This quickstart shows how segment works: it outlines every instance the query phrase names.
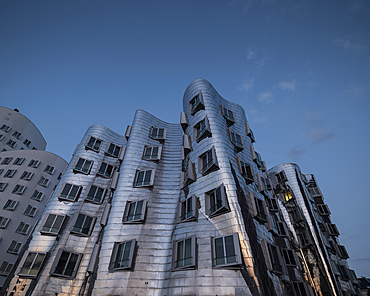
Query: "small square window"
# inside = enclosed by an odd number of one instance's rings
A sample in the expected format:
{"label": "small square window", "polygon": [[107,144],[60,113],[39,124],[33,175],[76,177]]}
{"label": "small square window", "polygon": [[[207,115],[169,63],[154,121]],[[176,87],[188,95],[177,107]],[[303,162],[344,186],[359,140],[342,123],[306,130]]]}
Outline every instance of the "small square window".
{"label": "small square window", "polygon": [[24,258],[24,262],[21,262],[21,266],[22,266],[18,274],[19,278],[20,277],[36,278],[37,277],[40,270],[46,257],[46,253],[32,252],[27,252]]}
{"label": "small square window", "polygon": [[88,201],[90,201],[96,203],[101,204],[104,198],[106,190],[102,188],[95,185],[91,184],[86,192],[87,192],[86,199]]}
{"label": "small square window", "polygon": [[82,190],[82,186],[72,184],[68,183],[64,183],[63,189],[62,190],[59,195],[59,199],[62,200],[70,201],[75,202],[79,197]]}
{"label": "small square window", "polygon": [[15,131],[12,136],[16,138],[16,139],[20,139],[21,135],[21,133],[17,131]]}
{"label": "small square window", "polygon": [[11,128],[11,127],[4,124],[0,127],[0,130],[7,132],[9,132]]}
{"label": "small square window", "polygon": [[194,127],[194,140],[195,138],[196,142],[200,142],[203,139],[207,137],[211,137],[212,135],[208,119],[206,116],[204,119],[197,123]]}
{"label": "small square window", "polygon": [[195,268],[196,262],[196,238],[194,237],[178,240],[173,243],[172,266],[173,270],[182,269]]}
{"label": "small square window", "polygon": [[31,143],[31,140],[30,142],[27,138],[23,143],[26,147],[29,147]]}
{"label": "small square window", "polygon": [[287,178],[284,170],[280,171],[279,173],[275,175],[277,183],[280,184],[289,180]]}
{"label": "small square window", "polygon": [[206,212],[208,216],[212,218],[213,217],[223,214],[230,211],[226,193],[226,189],[222,183],[220,186],[206,193]]}
{"label": "small square window", "polygon": [[222,105],[220,106],[222,114],[226,120],[228,125],[230,126],[231,125],[235,123],[235,117],[234,112],[228,109],[227,109]]}
{"label": "small square window", "polygon": [[252,165],[240,160],[239,156],[237,159],[237,161],[240,172],[246,181],[247,185],[248,185],[254,182],[255,181],[254,176],[254,171]]}
{"label": "small square window", "polygon": [[71,233],[84,236],[89,236],[91,233],[94,225],[95,219],[95,218],[89,216],[81,213],[78,213],[78,215],[75,215],[74,221],[72,223],[73,226],[71,230],[70,229]]}
{"label": "small square window", "polygon": [[18,170],[12,169],[11,169],[7,170],[7,171],[4,175],[4,177],[12,178],[16,172]]}
{"label": "small square window", "polygon": [[242,264],[242,261],[238,233],[233,233],[233,234],[212,238],[211,237],[212,253],[212,265],[214,268],[221,267],[238,266]]}
{"label": "small square window", "polygon": [[6,165],[10,163],[13,158],[14,157],[5,157],[1,163],[2,165]]}
{"label": "small square window", "polygon": [[154,169],[150,170],[137,170],[136,173],[134,183],[134,187],[144,187],[153,186],[154,181],[154,177],[155,171]]}
{"label": "small square window", "polygon": [[164,128],[152,127],[150,129],[150,135],[149,133],[150,138],[157,140],[165,140],[166,138],[166,133],[167,129]]}
{"label": "small square window", "polygon": [[99,152],[102,142],[103,141],[92,136],[90,136],[87,141],[85,147],[87,149],[94,150],[92,151]]}
{"label": "small square window", "polygon": [[97,175],[107,178],[111,178],[115,170],[115,166],[112,165],[104,162],[101,162],[100,166],[98,170]]}
{"label": "small square window", "polygon": [[70,252],[65,250],[60,249],[58,252],[52,267],[50,271],[50,274],[54,276],[58,276],[68,278],[74,278],[77,272],[78,268],[79,265],[82,258],[82,254]]}
{"label": "small square window", "polygon": [[31,172],[24,171],[21,176],[20,179],[29,181],[32,177],[34,174],[35,173]]}
{"label": "small square window", "polygon": [[287,266],[296,266],[297,264],[296,257],[294,251],[290,249],[282,249],[285,262]]}
{"label": "small square window", "polygon": [[73,169],[74,172],[77,172],[85,174],[89,174],[90,171],[93,164],[93,162],[89,160],[83,158],[79,158],[74,168]]}
{"label": "small square window", "polygon": [[50,180],[46,178],[43,177],[42,176],[38,182],[38,185],[45,187],[47,187],[49,183]]}
{"label": "small square window", "polygon": [[118,158],[120,154],[120,152],[122,148],[121,146],[116,145],[112,143],[109,143],[105,152],[105,154],[106,154],[113,157]]}
{"label": "small square window", "polygon": [[337,236],[340,235],[340,234],[335,224],[330,223],[326,223],[327,228],[329,233],[329,235],[333,236]]}
{"label": "small square window", "polygon": [[216,155],[214,145],[212,148],[204,153],[199,157],[198,166],[199,170],[202,175],[206,175],[210,173],[219,169],[219,167]]}
{"label": "small square window", "polygon": [[51,175],[54,173],[55,169],[55,167],[49,165],[48,164],[44,170],[44,172],[46,172]]}
{"label": "small square window", "polygon": [[39,166],[40,162],[41,161],[37,160],[32,159],[28,165],[30,167],[38,168],[37,167]]}
{"label": "small square window", "polygon": [[318,206],[317,204],[318,208],[320,215],[326,216],[324,215],[330,215],[331,213],[328,206],[325,204],[318,204]]}
{"label": "small square window", "polygon": [[8,253],[14,254],[18,254],[21,246],[23,244],[19,242],[13,240],[10,245],[8,249],[7,250]]}
{"label": "small square window", "polygon": [[152,160],[156,161],[160,159],[162,148],[161,146],[145,146],[144,149],[143,157],[141,157],[145,160]]}
{"label": "small square window", "polygon": [[8,184],[9,183],[0,183],[0,192],[3,192]]}
{"label": "small square window", "polygon": [[123,219],[123,223],[143,223],[144,221],[146,210],[146,202],[145,200],[142,200],[138,201],[127,201],[125,209]]}
{"label": "small square window", "polygon": [[2,275],[7,276],[11,270],[13,266],[14,265],[5,261],[4,260],[0,268],[0,275]]}
{"label": "small square window", "polygon": [[239,134],[232,132],[229,128],[228,131],[230,140],[235,147],[236,151],[239,152],[244,149],[244,144],[242,136],[239,135]]}
{"label": "small square window", "polygon": [[197,197],[193,195],[194,196],[189,196],[179,202],[178,213],[178,221],[179,223],[197,220],[198,214],[198,209],[197,202],[198,204],[198,199]]}
{"label": "small square window", "polygon": [[16,158],[14,162],[13,161],[13,165],[21,165],[25,159],[26,158]]}
{"label": "small square window", "polygon": [[16,142],[10,139],[6,144],[12,148],[14,148],[16,144]]}
{"label": "small square window", "polygon": [[37,190],[36,189],[31,197],[31,199],[38,201],[41,201],[43,196],[43,192],[41,192]]}
{"label": "small square window", "polygon": [[61,229],[66,216],[62,215],[54,214],[47,214],[44,218],[41,224],[40,230],[40,233],[45,234],[54,235],[58,235]]}
{"label": "small square window", "polygon": [[5,210],[13,211],[16,207],[18,205],[18,201],[8,199],[3,208]]}
{"label": "small square window", "polygon": [[205,109],[203,99],[202,93],[200,92],[190,100],[189,105],[188,112],[192,115],[193,115],[200,110],[204,110]]}
{"label": "small square window", "polygon": [[136,245],[136,240],[129,240],[131,241],[119,242],[114,243],[114,245],[111,259],[109,267],[110,271],[130,269],[132,270],[134,253]]}
{"label": "small square window", "polygon": [[24,213],[22,213],[26,216],[34,217],[37,211],[37,208],[35,207],[31,207],[33,206],[28,205]]}
{"label": "small square window", "polygon": [[195,164],[190,161],[190,157],[188,155],[182,162],[182,171],[180,177],[180,184],[181,188],[183,188],[187,186],[193,182],[196,181]]}
{"label": "small square window", "polygon": [[23,222],[20,222],[20,223],[17,229],[16,228],[16,233],[22,234],[26,235],[29,229],[29,227],[30,225]]}
{"label": "small square window", "polygon": [[10,220],[10,218],[0,217],[0,228],[5,229],[7,225]]}
{"label": "small square window", "polygon": [[309,192],[313,198],[318,197],[322,197],[322,195],[320,189],[318,187],[314,187],[312,188],[308,188]]}
{"label": "small square window", "polygon": [[16,185],[13,190],[12,193],[22,195],[26,188],[26,186],[20,185]]}

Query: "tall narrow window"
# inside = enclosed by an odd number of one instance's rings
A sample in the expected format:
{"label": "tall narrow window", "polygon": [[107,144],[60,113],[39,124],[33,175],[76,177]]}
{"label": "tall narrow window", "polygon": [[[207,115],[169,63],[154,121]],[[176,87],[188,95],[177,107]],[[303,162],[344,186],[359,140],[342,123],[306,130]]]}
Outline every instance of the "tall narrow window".
{"label": "tall narrow window", "polygon": [[45,253],[33,252],[27,252],[23,263],[23,265],[21,261],[22,266],[18,274],[21,278],[22,277],[36,278],[40,270],[46,256],[46,254]]}
{"label": "tall narrow window", "polygon": [[203,175],[207,175],[207,174],[219,169],[219,167],[214,147],[212,147],[212,148],[204,153],[199,157],[198,166],[201,174]]}
{"label": "tall narrow window", "polygon": [[204,105],[202,93],[200,92],[190,100],[189,105],[188,112],[192,115],[193,115],[200,110],[204,109]]}
{"label": "tall narrow window", "polygon": [[226,120],[228,125],[230,126],[231,125],[235,123],[235,117],[234,112],[228,109],[227,109],[221,105],[221,110],[222,114]]}
{"label": "tall narrow window", "polygon": [[58,235],[60,231],[66,216],[54,214],[47,214],[44,218],[41,224],[40,230],[39,230],[42,234],[57,235]]}
{"label": "tall narrow window", "polygon": [[90,136],[85,145],[86,149],[88,149],[92,150],[96,152],[99,152],[101,144],[102,144],[102,140],[99,139],[92,136]]}
{"label": "tall narrow window", "polygon": [[238,158],[237,157],[237,161],[238,163],[239,169],[243,177],[245,178],[247,185],[253,183],[254,181],[254,174],[253,167],[249,164],[243,161]]}
{"label": "tall narrow window", "polygon": [[139,201],[128,201],[126,204],[125,210],[123,218],[123,223],[141,223],[144,221],[146,208],[146,202],[145,200],[141,200]]}
{"label": "tall narrow window", "polygon": [[117,270],[131,269],[132,267],[134,252],[136,245],[136,240],[129,240],[131,241],[120,242],[116,242],[114,245],[109,269],[112,271]]}
{"label": "tall narrow window", "polygon": [[196,257],[195,253],[196,245],[196,241],[195,237],[191,237],[189,238],[188,238],[176,241],[173,244],[173,269],[175,269],[194,268],[196,263],[195,257]]}
{"label": "tall narrow window", "polygon": [[188,196],[183,200],[179,202],[178,213],[178,221],[181,222],[191,221],[196,220],[198,215],[197,202],[197,197],[195,196]]}
{"label": "tall narrow window", "polygon": [[240,250],[239,238],[237,233],[233,233],[233,234],[212,238],[212,263],[213,267],[236,266],[241,264],[242,262]]}
{"label": "tall narrow window", "polygon": [[75,185],[68,183],[64,183],[64,186],[59,196],[59,199],[76,202],[79,197],[82,190],[82,186]]}
{"label": "tall narrow window", "polygon": [[75,172],[79,172],[85,174],[89,174],[90,171],[92,166],[93,162],[83,158],[79,158],[73,170]]}
{"label": "tall narrow window", "polygon": [[8,184],[9,183],[0,183],[0,192],[3,192]]}
{"label": "tall narrow window", "polygon": [[82,254],[74,253],[64,250],[59,250],[57,254],[56,258],[50,271],[50,274],[55,276],[59,276],[68,278],[72,278],[76,275],[78,267],[82,257]]}
{"label": "tall narrow window", "polygon": [[208,119],[206,116],[204,119],[197,123],[194,127],[194,137],[196,141],[197,142],[198,142],[207,137],[209,137],[212,135]]}
{"label": "tall narrow window", "polygon": [[238,152],[244,149],[244,143],[242,137],[238,134],[233,132],[229,129],[228,128],[229,136],[229,137],[232,143],[235,147],[237,151]]}

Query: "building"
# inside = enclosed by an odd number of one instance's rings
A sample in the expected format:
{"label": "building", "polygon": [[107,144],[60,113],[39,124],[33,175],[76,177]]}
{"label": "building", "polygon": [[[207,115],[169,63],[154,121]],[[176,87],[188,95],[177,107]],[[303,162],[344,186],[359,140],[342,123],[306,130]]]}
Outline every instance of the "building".
{"label": "building", "polygon": [[[124,135],[120,135],[103,126],[91,126],[85,134],[33,233],[33,238],[15,271],[15,275],[3,291],[3,295],[188,295],[291,295],[295,296],[342,295],[330,282],[317,285],[311,275],[305,253],[300,251],[305,248],[298,239],[289,219],[286,208],[268,175],[266,165],[259,153],[254,150],[255,138],[242,108],[238,105],[222,98],[207,80],[199,79],[192,82],[185,91],[179,125],[167,123],[142,110],[136,112],[132,125],[128,126]],[[325,273],[323,279],[329,278]]]}

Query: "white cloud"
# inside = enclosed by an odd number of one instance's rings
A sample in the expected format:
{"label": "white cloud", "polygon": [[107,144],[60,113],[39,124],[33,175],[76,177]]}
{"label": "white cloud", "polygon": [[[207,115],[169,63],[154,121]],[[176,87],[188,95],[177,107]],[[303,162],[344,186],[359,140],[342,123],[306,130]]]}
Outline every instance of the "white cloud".
{"label": "white cloud", "polygon": [[255,77],[252,78],[248,79],[246,79],[244,80],[242,86],[240,87],[238,87],[238,89],[244,91],[248,91],[252,89],[254,85],[254,81]]}
{"label": "white cloud", "polygon": [[263,102],[270,103],[274,101],[274,98],[272,93],[271,91],[269,92],[262,92],[257,95],[258,101]]}
{"label": "white cloud", "polygon": [[345,51],[350,52],[360,52],[367,49],[368,48],[364,45],[359,44],[352,40],[348,37],[343,37],[345,38],[339,38],[335,39],[333,43],[335,44],[343,47]]}
{"label": "white cloud", "polygon": [[277,84],[277,87],[283,90],[287,90],[294,91],[296,90],[296,84],[297,80],[295,79],[294,79],[290,81],[282,81]]}
{"label": "white cloud", "polygon": [[268,117],[264,114],[261,114],[258,110],[254,109],[251,109],[246,112],[253,118],[253,121],[258,122],[264,122],[268,121]]}

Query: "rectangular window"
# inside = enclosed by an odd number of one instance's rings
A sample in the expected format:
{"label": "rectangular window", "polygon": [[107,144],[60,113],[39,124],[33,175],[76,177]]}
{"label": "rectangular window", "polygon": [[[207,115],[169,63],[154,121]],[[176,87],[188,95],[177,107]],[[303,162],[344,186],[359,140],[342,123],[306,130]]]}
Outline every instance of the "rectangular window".
{"label": "rectangular window", "polygon": [[3,124],[0,129],[1,130],[7,132],[9,132],[11,128],[11,127],[4,124]]}
{"label": "rectangular window", "polygon": [[200,92],[190,100],[189,105],[188,112],[192,115],[193,115],[200,110],[204,110],[204,105],[202,93]]}
{"label": "rectangular window", "polygon": [[295,291],[295,295],[298,296],[308,296],[310,295],[306,288],[305,284],[302,282],[293,282],[293,286]]}
{"label": "rectangular window", "polygon": [[294,196],[293,196],[291,191],[289,189],[287,190],[283,193],[284,197],[284,198],[286,202],[292,199],[293,199]]}
{"label": "rectangular window", "polygon": [[179,202],[178,213],[178,222],[182,222],[193,221],[197,219],[198,213],[197,201],[198,201],[197,197],[193,195],[194,196],[189,196],[187,197],[183,200]]}
{"label": "rectangular window", "polygon": [[107,151],[106,149],[105,154],[109,155],[110,156],[118,158],[122,147],[119,146],[112,143],[109,143],[107,147]]}
{"label": "rectangular window", "polygon": [[258,191],[264,195],[265,197],[269,197],[270,196],[268,190],[266,183],[267,178],[266,180],[263,176],[262,178],[260,172],[258,172],[257,175],[257,183]]}
{"label": "rectangular window", "polygon": [[111,178],[113,173],[114,173],[115,167],[113,165],[103,162],[101,162],[99,169],[97,173],[97,175],[107,178]]}
{"label": "rectangular window", "polygon": [[212,135],[208,119],[206,116],[204,119],[197,123],[194,127],[194,139],[198,142],[207,137],[209,137]]}
{"label": "rectangular window", "polygon": [[283,249],[283,254],[285,261],[286,265],[289,266],[295,266],[297,265],[295,255],[293,250],[289,249]]}
{"label": "rectangular window", "polygon": [[309,192],[313,198],[316,197],[321,197],[322,195],[320,189],[318,187],[314,187],[312,188],[308,188]]}
{"label": "rectangular window", "polygon": [[32,159],[28,165],[30,167],[38,168],[37,167],[39,166],[40,162],[41,161],[37,160]]}
{"label": "rectangular window", "polygon": [[283,265],[279,248],[277,246],[268,244],[269,252],[272,268],[273,271],[283,274],[284,272]]}
{"label": "rectangular window", "polygon": [[87,150],[88,149],[92,150],[96,152],[99,152],[102,142],[103,141],[92,136],[90,136],[87,141],[85,146]]}
{"label": "rectangular window", "polygon": [[79,197],[82,190],[82,186],[80,186],[68,183],[64,183],[63,189],[62,190],[59,196],[59,199],[69,201],[71,201],[76,202]]}
{"label": "rectangular window", "polygon": [[5,157],[1,163],[2,165],[6,165],[10,163],[13,158],[14,157]]}
{"label": "rectangular window", "polygon": [[305,248],[312,244],[312,243],[309,233],[307,231],[303,231],[305,232],[302,232],[298,234],[298,238],[301,248]]}
{"label": "rectangular window", "polygon": [[340,257],[343,259],[348,259],[349,257],[348,253],[345,247],[346,246],[341,245],[337,245],[340,253]]}
{"label": "rectangular window", "polygon": [[144,149],[143,157],[141,157],[145,160],[159,160],[160,158],[162,147],[158,146],[145,146]]}
{"label": "rectangular window", "polygon": [[40,232],[43,234],[56,235],[58,235],[60,231],[66,216],[54,214],[47,214],[44,218],[40,228]]}
{"label": "rectangular window", "polygon": [[16,139],[20,139],[21,135],[21,133],[17,131],[15,131],[12,136],[16,138]]}
{"label": "rectangular window", "polygon": [[59,250],[50,272],[51,275],[64,277],[67,278],[74,278],[77,272],[78,267],[82,257],[82,254],[74,253],[64,250]]}
{"label": "rectangular window", "polygon": [[18,201],[16,201],[8,199],[3,208],[4,210],[8,210],[13,211],[16,207],[18,205]]}
{"label": "rectangular window", "polygon": [[28,205],[24,213],[22,213],[26,216],[34,217],[37,211],[37,208],[35,207],[31,207],[33,206]]}
{"label": "rectangular window", "polygon": [[4,177],[12,178],[13,177],[17,170],[15,169],[11,169],[7,170],[7,171],[4,175]]}
{"label": "rectangular window", "polygon": [[21,268],[18,274],[21,277],[25,277],[36,278],[40,270],[46,256],[46,254],[45,253],[33,252],[27,252],[24,260],[23,265],[21,262]]}
{"label": "rectangular window", "polygon": [[229,129],[228,128],[229,136],[229,137],[232,143],[235,147],[237,151],[238,152],[239,152],[244,149],[244,144],[242,136],[241,136],[238,134],[233,132]]}
{"label": "rectangular window", "polygon": [[267,203],[267,205],[268,207],[271,212],[278,212],[279,210],[279,208],[277,202],[275,198],[267,198],[265,199]]}
{"label": "rectangular window", "polygon": [[267,222],[267,213],[265,203],[264,201],[256,197],[255,198],[255,203],[257,212],[257,216],[256,217],[260,222],[265,223]]}
{"label": "rectangular window", "polygon": [[20,185],[16,185],[13,190],[12,193],[22,195],[26,188],[26,186]]}
{"label": "rectangular window", "polygon": [[146,203],[145,199],[140,201],[128,201],[126,204],[125,210],[123,218],[123,223],[143,223],[145,217],[146,207]]}
{"label": "rectangular window", "polygon": [[296,206],[297,207],[290,208],[288,212],[290,216],[292,223],[295,224],[299,223],[304,221],[303,214],[302,216],[301,210],[300,208]]}
{"label": "rectangular window", "polygon": [[13,165],[21,165],[25,159],[26,158],[16,158],[14,162],[13,161]]}
{"label": "rectangular window", "polygon": [[16,228],[16,233],[22,234],[26,235],[28,231],[30,225],[23,222],[20,222],[20,223],[17,229]]}
{"label": "rectangular window", "polygon": [[102,188],[95,185],[90,185],[90,186],[87,191],[86,200],[96,203],[100,204],[103,200],[105,195],[105,192],[106,190]]}
{"label": "rectangular window", "polygon": [[74,223],[72,223],[73,226],[71,230],[71,233],[79,235],[87,236],[91,234],[94,225],[95,219],[95,218],[89,216],[81,213],[78,213],[78,214],[75,219]]}
{"label": "rectangular window", "polygon": [[337,236],[340,235],[340,234],[335,224],[330,223],[326,223],[327,228],[329,233],[329,235],[333,236]]}
{"label": "rectangular window", "polygon": [[119,242],[114,243],[114,244],[110,265],[110,271],[118,270],[131,269],[133,260],[134,252],[136,245],[136,240],[129,240],[131,241]]}
{"label": "rectangular window", "polygon": [[2,275],[7,276],[11,270],[13,266],[14,265],[5,261],[4,260],[0,268],[0,275]]}
{"label": "rectangular window", "polygon": [[45,187],[47,187],[47,186],[49,183],[49,179],[43,177],[42,176],[38,182],[38,185]]}
{"label": "rectangular window", "polygon": [[0,192],[3,192],[8,184],[9,183],[0,183]]}
{"label": "rectangular window", "polygon": [[5,229],[7,225],[10,220],[10,218],[0,217],[0,228]]}
{"label": "rectangular window", "polygon": [[338,267],[340,274],[340,278],[341,276],[342,280],[348,281],[350,279],[349,276],[348,271],[346,267],[347,266],[341,265],[339,263]]}
{"label": "rectangular window", "polygon": [[188,155],[182,162],[182,171],[180,177],[180,184],[181,188],[183,188],[187,186],[193,182],[196,181],[195,164],[190,161],[190,157]]}
{"label": "rectangular window", "polygon": [[149,137],[156,140],[165,140],[166,138],[166,130],[168,129],[163,128],[151,127]]}
{"label": "rectangular window", "polygon": [[16,142],[10,139],[6,144],[12,148],[14,148],[16,144]]}
{"label": "rectangular window", "polygon": [[226,193],[226,189],[222,183],[220,186],[206,193],[206,208],[208,216],[212,218],[213,217],[217,216],[230,211]]}
{"label": "rectangular window", "polygon": [[42,201],[41,200],[43,196],[43,192],[41,192],[37,190],[36,189],[31,197],[31,199],[38,201]]}
{"label": "rectangular window", "polygon": [[251,141],[251,143],[254,143],[255,142],[255,138],[253,132],[250,128],[249,124],[247,121],[245,122],[246,132],[247,136],[250,137]]}
{"label": "rectangular window", "polygon": [[83,158],[79,158],[73,170],[75,172],[79,172],[85,174],[89,174],[90,171],[92,166],[93,162],[85,159]]}
{"label": "rectangular window", "polygon": [[34,174],[35,173],[31,172],[24,171],[21,176],[20,179],[25,180],[30,180]]}
{"label": "rectangular window", "polygon": [[284,182],[288,181],[288,180],[284,171],[283,169],[282,171],[281,171],[277,174],[275,176],[278,184],[280,184]]}
{"label": "rectangular window", "polygon": [[173,244],[172,267],[174,270],[179,269],[194,268],[196,264],[196,252],[195,254],[196,248],[196,239],[195,237],[192,237],[188,238],[175,241]]}
{"label": "rectangular window", "polygon": [[216,155],[214,145],[212,148],[204,153],[199,157],[198,166],[201,174],[203,175],[207,175],[207,174],[219,169],[219,167]]}
{"label": "rectangular window", "polygon": [[331,213],[327,205],[325,204],[318,204],[318,206],[317,204],[320,215],[330,215]]}
{"label": "rectangular window", "polygon": [[154,169],[152,170],[140,170],[136,171],[136,174],[134,182],[134,187],[140,187],[149,186],[153,186],[154,180],[154,175],[155,171]]}
{"label": "rectangular window", "polygon": [[23,143],[26,147],[29,147],[31,143],[31,140],[30,142],[27,138]]}
{"label": "rectangular window", "polygon": [[242,175],[246,181],[247,185],[248,185],[254,182],[254,174],[253,167],[249,164],[245,162],[240,160],[240,158],[237,158],[239,169]]}
{"label": "rectangular window", "polygon": [[13,240],[10,245],[7,251],[9,253],[14,254],[18,254],[21,246],[22,244],[19,242]]}
{"label": "rectangular window", "polygon": [[226,120],[228,125],[230,126],[231,125],[235,123],[235,116],[233,111],[227,109],[221,105],[220,107],[221,107],[222,114]]}
{"label": "rectangular window", "polygon": [[217,237],[211,239],[212,247],[212,263],[213,267],[218,267],[237,266],[242,263],[238,233],[233,233],[233,234]]}
{"label": "rectangular window", "polygon": [[54,173],[55,167],[49,165],[48,164],[44,170],[44,172],[46,172],[51,175]]}
{"label": "rectangular window", "polygon": [[277,226],[278,234],[279,236],[283,236],[285,237],[287,236],[287,232],[286,227],[284,223],[285,222],[279,221],[277,221],[277,225],[275,226]]}

